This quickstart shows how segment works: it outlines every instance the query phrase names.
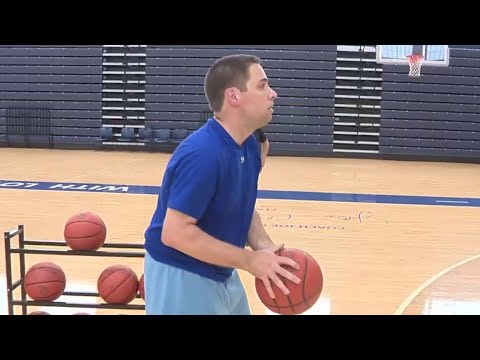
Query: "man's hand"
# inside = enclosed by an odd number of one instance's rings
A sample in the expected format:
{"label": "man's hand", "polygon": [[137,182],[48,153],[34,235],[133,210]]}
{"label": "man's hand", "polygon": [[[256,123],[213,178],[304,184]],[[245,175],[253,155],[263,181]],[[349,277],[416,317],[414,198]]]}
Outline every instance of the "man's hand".
{"label": "man's hand", "polygon": [[279,256],[276,253],[285,246],[281,244],[254,251],[251,252],[245,269],[253,275],[253,276],[262,280],[270,297],[275,298],[271,282],[277,285],[285,295],[289,295],[289,291],[282,281],[279,276],[281,276],[297,284],[300,282],[300,279],[282,266],[289,266],[295,269],[299,269],[299,265],[293,260],[284,256]]}

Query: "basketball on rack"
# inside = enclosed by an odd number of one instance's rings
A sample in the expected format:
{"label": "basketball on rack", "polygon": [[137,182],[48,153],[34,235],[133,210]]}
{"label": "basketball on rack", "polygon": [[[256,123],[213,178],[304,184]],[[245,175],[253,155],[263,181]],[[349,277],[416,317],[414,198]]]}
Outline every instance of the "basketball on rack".
{"label": "basketball on rack", "polygon": [[98,278],[97,283],[97,287],[100,297],[106,302],[110,304],[128,304],[137,296],[138,292],[139,281],[137,275],[130,267],[123,265],[112,265],[103,270],[103,271]]}
{"label": "basketball on rack", "polygon": [[139,294],[143,300],[145,300],[145,296],[144,281],[144,275],[143,273],[139,281],[139,286],[138,288]]}
{"label": "basketball on rack", "polygon": [[24,284],[27,295],[32,299],[36,301],[54,301],[62,295],[66,286],[66,277],[64,271],[56,264],[47,261],[38,263],[30,267],[25,276]]}
{"label": "basketball on rack", "polygon": [[69,218],[65,225],[64,232],[64,238],[68,246],[73,250],[77,250],[92,251],[97,250],[104,244],[106,237],[106,227],[104,221],[97,215],[91,212],[82,212],[74,215]]}

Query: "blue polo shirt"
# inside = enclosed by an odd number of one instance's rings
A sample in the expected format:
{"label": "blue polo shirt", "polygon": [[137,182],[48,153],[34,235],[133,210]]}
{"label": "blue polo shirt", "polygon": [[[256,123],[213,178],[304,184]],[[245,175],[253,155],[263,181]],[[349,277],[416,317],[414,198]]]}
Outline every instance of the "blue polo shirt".
{"label": "blue polo shirt", "polygon": [[189,256],[163,244],[161,237],[163,222],[168,207],[179,211],[198,219],[197,225],[204,231],[217,239],[241,248],[245,247],[257,196],[258,179],[261,168],[261,162],[258,143],[252,134],[242,145],[238,145],[220,124],[214,119],[209,119],[208,122],[182,142],[173,153],[165,171],[156,209],[150,224],[145,233],[145,249],[155,260],[187,270],[217,281],[226,281],[231,274],[233,269],[206,263]]}

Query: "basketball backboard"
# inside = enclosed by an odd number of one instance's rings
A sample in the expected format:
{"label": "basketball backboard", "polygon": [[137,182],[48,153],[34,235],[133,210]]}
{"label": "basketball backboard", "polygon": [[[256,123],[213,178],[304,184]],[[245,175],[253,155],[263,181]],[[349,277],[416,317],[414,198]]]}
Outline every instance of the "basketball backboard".
{"label": "basketball backboard", "polygon": [[449,49],[448,45],[377,45],[376,49],[377,61],[378,63],[399,65],[408,64],[408,56],[414,54],[424,55],[423,66],[449,66]]}

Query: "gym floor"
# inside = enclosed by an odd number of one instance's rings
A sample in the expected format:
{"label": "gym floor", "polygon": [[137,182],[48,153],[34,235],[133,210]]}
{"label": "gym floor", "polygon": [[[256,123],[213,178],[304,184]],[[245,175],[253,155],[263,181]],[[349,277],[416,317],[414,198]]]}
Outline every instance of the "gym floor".
{"label": "gym floor", "polygon": [[[268,232],[276,242],[305,250],[317,259],[322,268],[325,282],[321,298],[306,314],[480,314],[480,244],[478,240],[480,211],[479,166],[470,164],[347,159],[272,157],[268,159],[260,178],[258,208]],[[26,240],[63,240],[63,229],[68,218],[77,212],[90,211],[101,216],[107,227],[107,242],[143,244],[143,234],[150,221],[156,202],[155,190],[161,183],[163,173],[170,154],[131,152],[113,152],[1,148],[0,189],[0,228],[2,232],[13,230],[20,224],[24,224]],[[102,257],[50,256],[48,260],[57,262],[67,275],[67,290],[95,292],[98,275],[106,266],[119,263],[130,266],[140,277],[143,272],[143,259],[130,257],[114,258]],[[89,308],[51,307],[40,308],[29,306],[28,311],[43,310],[55,314],[69,314],[81,311],[96,314],[143,314],[144,311]],[[252,276],[241,271],[253,314],[271,314],[257,298]],[[0,312],[7,314],[7,299],[5,281],[5,260],[0,261],[1,280],[0,289]],[[96,297],[69,298],[63,295],[59,300],[87,303],[102,302]],[[37,262],[46,260],[44,255],[28,254],[27,268]],[[14,280],[18,278],[18,260],[13,262]],[[135,299],[131,304],[142,304],[142,299]],[[0,256],[5,259],[3,245]],[[21,313],[18,306],[14,313]]]}

